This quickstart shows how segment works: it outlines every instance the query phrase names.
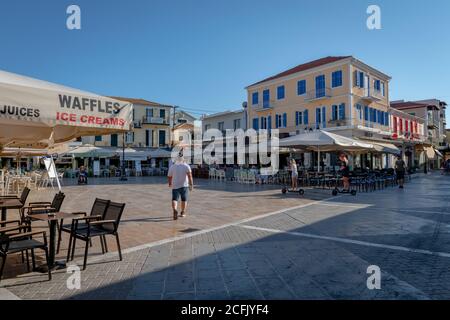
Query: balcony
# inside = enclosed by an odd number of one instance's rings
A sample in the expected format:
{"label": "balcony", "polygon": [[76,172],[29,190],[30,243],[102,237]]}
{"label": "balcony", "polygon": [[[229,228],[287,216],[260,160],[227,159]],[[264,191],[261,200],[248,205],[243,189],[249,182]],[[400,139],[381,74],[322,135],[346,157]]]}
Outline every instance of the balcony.
{"label": "balcony", "polygon": [[385,98],[382,94],[381,91],[378,91],[372,88],[371,90],[366,90],[365,94],[362,98],[362,100],[364,100],[370,103],[380,101]]}
{"label": "balcony", "polygon": [[269,110],[273,109],[275,106],[275,101],[273,100],[269,101],[264,101],[253,106],[254,111],[258,112],[262,111]]}
{"label": "balcony", "polygon": [[323,99],[327,99],[331,97],[332,95],[332,89],[328,88],[322,88],[313,90],[307,92],[305,97],[305,101],[314,101]]}
{"label": "balcony", "polygon": [[142,124],[141,121],[133,121],[133,127],[136,128],[142,128]]}
{"label": "balcony", "polygon": [[169,125],[169,121],[167,119],[159,117],[143,117],[142,122],[142,124],[152,124],[165,125]]}

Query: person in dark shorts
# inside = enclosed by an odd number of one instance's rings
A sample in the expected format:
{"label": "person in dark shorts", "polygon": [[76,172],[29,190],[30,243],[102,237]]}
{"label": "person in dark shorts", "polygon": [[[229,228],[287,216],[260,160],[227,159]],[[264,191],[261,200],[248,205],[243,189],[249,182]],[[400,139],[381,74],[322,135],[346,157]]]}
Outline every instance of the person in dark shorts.
{"label": "person in dark shorts", "polygon": [[347,156],[343,153],[342,152],[339,156],[339,159],[341,163],[339,172],[342,177],[344,191],[349,191],[350,189],[350,173]]}
{"label": "person in dark shorts", "polygon": [[176,220],[178,219],[178,202],[181,197],[181,204],[180,208],[181,210],[180,217],[185,217],[186,213],[187,204],[188,198],[188,192],[192,190],[193,186],[193,182],[192,173],[190,166],[185,162],[183,157],[179,156],[175,164],[170,167],[168,173],[169,186],[172,190],[172,199],[173,219]]}
{"label": "person in dark shorts", "polygon": [[406,170],[406,164],[402,158],[401,156],[398,156],[397,160],[395,163],[395,168],[397,181],[399,185],[399,188],[402,189],[404,188],[404,182]]}

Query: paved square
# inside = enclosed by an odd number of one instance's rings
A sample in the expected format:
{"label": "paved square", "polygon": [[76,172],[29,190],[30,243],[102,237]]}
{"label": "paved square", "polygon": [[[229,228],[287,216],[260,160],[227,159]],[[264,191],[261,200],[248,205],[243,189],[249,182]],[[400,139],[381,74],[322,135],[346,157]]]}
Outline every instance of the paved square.
{"label": "paved square", "polygon": [[[393,188],[371,193],[329,198],[330,193],[319,190],[307,191],[304,199],[293,196],[282,197],[278,188],[215,183],[203,181],[192,197],[191,217],[177,222],[170,221],[164,208],[169,198],[160,182],[136,181],[126,186],[120,185],[89,186],[85,189],[73,186],[64,188],[69,200],[65,205],[82,204],[87,207],[99,193],[104,192],[130,204],[121,233],[128,239],[123,262],[113,253],[104,256],[92,255],[86,271],[81,272],[81,290],[69,290],[66,285],[69,275],[62,270],[54,273],[54,279],[48,283],[44,274],[26,274],[2,281],[2,285],[12,294],[22,299],[446,299],[450,298],[450,277],[448,273],[450,254],[449,220],[450,216],[450,179],[439,175],[415,176],[404,190]],[[381,290],[367,289],[367,268],[372,264],[381,268]],[[127,200],[135,191],[143,200]]]}

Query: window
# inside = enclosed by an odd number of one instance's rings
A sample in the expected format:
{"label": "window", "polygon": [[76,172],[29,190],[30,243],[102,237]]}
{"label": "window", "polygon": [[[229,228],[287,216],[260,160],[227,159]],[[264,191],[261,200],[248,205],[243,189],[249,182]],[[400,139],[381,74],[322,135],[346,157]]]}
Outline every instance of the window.
{"label": "window", "polygon": [[262,118],[260,120],[261,124],[260,128],[263,129],[267,129],[267,118],[265,117],[260,117]]}
{"label": "window", "polygon": [[393,117],[393,129],[396,134],[398,131],[398,124],[397,117]]}
{"label": "window", "polygon": [[332,73],[332,88],[338,87],[342,86],[342,70],[340,70]]}
{"label": "window", "polygon": [[321,76],[317,76],[315,81],[316,83],[316,98],[324,97],[326,93],[325,90],[325,75],[319,75]]}
{"label": "window", "polygon": [[411,114],[409,115],[416,116],[416,113],[414,112],[412,112],[408,114]]}
{"label": "window", "polygon": [[204,130],[207,131],[211,128],[211,125],[210,124],[206,124],[204,127]]}
{"label": "window", "polygon": [[364,72],[356,71],[354,73],[354,84],[356,87],[363,88],[365,87],[364,83],[365,81],[365,77]]}
{"label": "window", "polygon": [[320,128],[321,120],[321,108],[319,107],[317,108],[316,109],[316,128],[320,129],[318,128]]}
{"label": "window", "polygon": [[159,146],[165,146],[166,144],[166,131],[164,130],[159,130]]}
{"label": "window", "polygon": [[381,124],[381,112],[380,110],[376,110],[377,123]]}
{"label": "window", "polygon": [[134,141],[134,132],[127,132],[125,136],[125,143],[128,144],[132,144]]}
{"label": "window", "polygon": [[218,125],[218,130],[222,131],[223,133],[224,129],[224,122],[219,122]]}
{"label": "window", "polygon": [[241,127],[241,119],[235,119],[233,122],[233,126],[234,130],[240,129]]}
{"label": "window", "polygon": [[297,111],[296,114],[296,126],[298,126],[302,124],[302,116],[303,116],[302,112]]}
{"label": "window", "polygon": [[334,121],[338,119],[338,106],[336,105],[332,105],[332,120]]}
{"label": "window", "polygon": [[369,110],[368,106],[365,106],[364,109],[364,119],[365,121],[369,121]]}
{"label": "window", "polygon": [[258,118],[254,118],[253,121],[253,129],[255,130],[259,130],[259,120]]}
{"label": "window", "polygon": [[360,104],[356,104],[357,116],[358,119],[361,120],[363,119],[362,108],[362,107]]}
{"label": "window", "polygon": [[306,80],[302,80],[298,81],[297,85],[297,89],[298,95],[302,95],[306,94]]}
{"label": "window", "polygon": [[165,118],[165,113],[166,115],[165,109],[160,109],[160,118],[166,119]]}
{"label": "window", "polygon": [[279,86],[277,89],[277,99],[280,100],[285,98],[285,86],[283,85],[284,86]]}
{"label": "window", "polygon": [[153,108],[147,108],[146,111],[146,118],[149,119],[153,117]]}
{"label": "window", "polygon": [[111,137],[111,146],[116,147],[118,146],[118,135],[116,134],[112,134]]}
{"label": "window", "polygon": [[345,103],[343,103],[339,105],[339,120],[345,120]]}
{"label": "window", "polygon": [[387,112],[385,112],[385,117],[384,124],[385,126],[389,126],[389,113]]}
{"label": "window", "polygon": [[270,97],[270,91],[268,89],[263,91],[263,106],[264,108],[268,108],[269,107]]}
{"label": "window", "polygon": [[399,130],[402,134],[403,132],[403,119],[399,118]]}
{"label": "window", "polygon": [[258,105],[259,103],[259,96],[258,92],[254,92],[252,95],[252,105]]}
{"label": "window", "polygon": [[380,92],[381,90],[381,81],[377,79],[375,79],[374,82],[374,88],[375,90]]}
{"label": "window", "polygon": [[305,125],[308,125],[309,123],[309,114],[308,110],[305,110],[303,113],[303,121]]}
{"label": "window", "polygon": [[146,130],[146,146],[148,147],[153,146],[152,136],[153,136],[152,130]]}
{"label": "window", "polygon": [[385,96],[385,84],[383,81],[381,84],[381,92],[382,96]]}
{"label": "window", "polygon": [[269,133],[272,128],[272,118],[269,114],[268,118],[267,123],[268,121],[268,127]]}
{"label": "window", "polygon": [[276,115],[276,128],[286,128],[287,126],[287,114],[285,113],[282,115]]}
{"label": "window", "polygon": [[102,136],[95,136],[95,142],[101,142],[102,140]]}

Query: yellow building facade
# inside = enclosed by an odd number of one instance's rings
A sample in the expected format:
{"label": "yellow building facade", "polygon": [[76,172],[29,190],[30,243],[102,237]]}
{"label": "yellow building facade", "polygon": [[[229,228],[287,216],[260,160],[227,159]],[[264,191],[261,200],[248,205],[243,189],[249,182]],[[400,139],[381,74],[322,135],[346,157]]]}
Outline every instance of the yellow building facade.
{"label": "yellow building facade", "polygon": [[256,129],[279,129],[280,137],[298,134],[309,130],[320,129],[338,130],[356,129],[386,136],[390,134],[389,121],[389,82],[391,78],[387,75],[349,55],[348,57],[328,57],[303,64],[261,81],[247,87],[248,98],[247,103],[248,127]]}

